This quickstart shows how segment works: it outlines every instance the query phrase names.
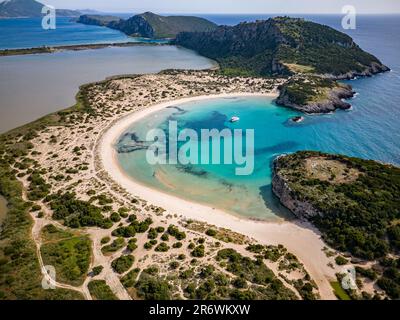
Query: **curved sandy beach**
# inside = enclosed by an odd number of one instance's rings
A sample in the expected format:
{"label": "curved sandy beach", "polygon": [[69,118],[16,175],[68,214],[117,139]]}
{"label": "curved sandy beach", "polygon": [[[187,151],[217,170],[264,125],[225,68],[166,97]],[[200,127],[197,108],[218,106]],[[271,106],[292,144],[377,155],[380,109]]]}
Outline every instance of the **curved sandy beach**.
{"label": "curved sandy beach", "polygon": [[143,199],[154,205],[162,207],[169,213],[177,214],[189,219],[202,221],[246,235],[264,244],[276,245],[281,244],[298,257],[317,284],[319,288],[322,299],[336,299],[329,282],[336,279],[335,274],[336,270],[327,265],[330,261],[322,250],[326,246],[315,229],[309,224],[302,222],[288,222],[276,223],[255,221],[234,216],[218,209],[186,200],[152,189],[137,182],[127,175],[120,167],[117,160],[117,154],[114,145],[123,132],[135,122],[170,105],[185,103],[196,100],[202,100],[216,98],[247,96],[261,96],[276,97],[276,94],[263,94],[236,93],[232,94],[224,94],[193,97],[161,103],[130,114],[113,123],[104,133],[98,142],[97,151],[102,165],[111,178],[130,193]]}

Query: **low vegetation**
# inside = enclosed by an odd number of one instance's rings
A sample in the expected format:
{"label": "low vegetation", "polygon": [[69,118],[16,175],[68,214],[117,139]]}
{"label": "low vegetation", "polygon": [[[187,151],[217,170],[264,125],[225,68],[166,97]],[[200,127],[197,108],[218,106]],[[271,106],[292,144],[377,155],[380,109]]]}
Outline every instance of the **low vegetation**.
{"label": "low vegetation", "polygon": [[89,282],[88,287],[89,291],[91,295],[94,300],[118,300],[118,299],[104,280],[93,280]]}
{"label": "low vegetation", "polygon": [[9,165],[12,161],[14,155],[18,154],[22,154],[26,151],[27,144],[6,144],[7,138],[3,135],[0,139],[0,149],[10,158],[6,159],[2,156],[0,159],[0,194],[7,200],[8,206],[8,213],[2,227],[0,246],[0,299],[11,300],[20,299],[24,300],[31,299],[43,299],[47,300],[58,299],[83,299],[82,295],[75,291],[63,289],[48,290],[44,290],[41,285],[42,277],[34,243],[30,237],[30,233],[32,222],[28,212],[30,208],[29,204],[23,201],[22,196],[22,188],[21,183],[17,181]]}
{"label": "low vegetation", "polygon": [[43,259],[45,265],[50,265],[54,266],[56,270],[57,280],[63,283],[67,283],[76,286],[81,285],[86,277],[90,263],[91,257],[91,242],[88,237],[73,237],[68,239],[46,243],[41,246],[41,252]]}
{"label": "low vegetation", "polygon": [[134,257],[131,255],[124,255],[112,261],[111,265],[114,271],[115,271],[120,274],[121,274],[129,270],[132,266],[134,261]]}
{"label": "low vegetation", "polygon": [[[390,165],[383,164],[373,161],[336,155],[330,155],[317,152],[306,151],[279,158],[278,163],[278,172],[287,182],[293,198],[309,203],[321,214],[309,219],[319,228],[328,244],[343,252],[349,252],[354,256],[367,260],[374,260],[378,259],[384,271],[377,283],[391,298],[400,296],[400,279],[398,271],[398,260],[388,257],[392,254],[396,255],[399,249],[398,244],[400,237],[400,227],[398,223],[400,216],[400,168]],[[339,256],[335,261],[340,265],[346,263],[346,259]],[[319,162],[311,166],[306,166],[307,161]],[[331,169],[331,176],[326,174]],[[323,164],[328,162],[329,166]]]}
{"label": "low vegetation", "polygon": [[53,211],[53,218],[57,220],[62,220],[66,226],[73,228],[96,226],[101,227],[106,229],[111,227],[114,223],[109,219],[103,217],[101,208],[93,205],[88,202],[77,199],[74,193],[67,193],[63,194],[54,194],[47,197],[45,201],[49,202],[50,206]]}

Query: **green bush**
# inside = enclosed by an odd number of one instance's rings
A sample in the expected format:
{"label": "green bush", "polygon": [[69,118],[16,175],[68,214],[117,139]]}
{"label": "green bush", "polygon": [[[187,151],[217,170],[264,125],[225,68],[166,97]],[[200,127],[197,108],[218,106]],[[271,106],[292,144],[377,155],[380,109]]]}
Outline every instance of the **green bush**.
{"label": "green bush", "polygon": [[137,247],[136,241],[137,243],[137,239],[133,238],[135,239],[130,239],[127,246],[127,249],[132,252],[132,251],[136,250],[138,246]]}
{"label": "green bush", "polygon": [[100,265],[95,267],[92,270],[92,275],[95,276],[99,275],[102,271],[104,267]]}
{"label": "green bush", "polygon": [[204,257],[205,253],[205,249],[204,245],[200,245],[196,247],[195,247],[193,251],[191,253],[192,256],[195,257]]}
{"label": "green bush", "polygon": [[338,255],[335,259],[336,264],[339,265],[346,265],[348,262],[348,260],[343,257],[339,255],[339,257]]}
{"label": "green bush", "polygon": [[101,244],[105,244],[111,241],[111,238],[108,236],[106,236],[101,239]]}
{"label": "green bush", "polygon": [[217,231],[213,229],[209,229],[206,231],[206,235],[213,237],[215,237],[217,235]]}
{"label": "green bush", "polygon": [[160,244],[156,246],[155,251],[158,252],[166,252],[168,251],[170,247],[164,242],[160,243]]}
{"label": "green bush", "polygon": [[158,277],[159,276],[150,275],[144,272],[143,271],[140,277],[135,286],[138,296],[143,299],[148,300],[169,300],[172,298],[170,293],[171,289],[169,284],[165,281]]}
{"label": "green bush", "polygon": [[176,226],[172,225],[170,225],[167,230],[167,231],[170,235],[174,237],[178,240],[182,240],[186,238],[186,236],[185,232],[179,230]]}
{"label": "green bush", "polygon": [[157,233],[156,229],[152,228],[150,228],[148,232],[148,239],[156,239],[158,236],[158,231]]}
{"label": "green bush", "polygon": [[116,238],[110,245],[104,246],[102,248],[102,253],[105,254],[115,252],[121,249],[125,246],[125,242],[124,238]]}
{"label": "green bush", "polygon": [[174,243],[172,247],[175,248],[181,248],[182,246],[182,242],[177,242],[175,243]]}
{"label": "green bush", "polygon": [[111,265],[114,271],[115,271],[120,274],[121,274],[129,270],[132,266],[134,261],[134,257],[130,255],[124,255],[112,261]]}

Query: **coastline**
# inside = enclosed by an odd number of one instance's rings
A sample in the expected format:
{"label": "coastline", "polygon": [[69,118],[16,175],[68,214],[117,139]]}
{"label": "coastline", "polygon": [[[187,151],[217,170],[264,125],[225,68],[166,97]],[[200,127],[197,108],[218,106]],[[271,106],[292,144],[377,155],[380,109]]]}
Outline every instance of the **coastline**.
{"label": "coastline", "polygon": [[155,104],[139,111],[131,113],[115,121],[107,127],[97,141],[96,154],[99,158],[102,168],[108,173],[112,180],[130,193],[165,209],[168,213],[177,214],[187,219],[192,219],[205,222],[243,234],[263,243],[273,245],[282,244],[297,256],[304,264],[319,287],[321,296],[325,299],[335,299],[330,282],[335,279],[335,270],[328,266],[329,260],[323,251],[326,246],[317,230],[308,223],[299,221],[291,222],[271,222],[257,221],[239,217],[218,209],[176,197],[140,184],[124,173],[118,164],[114,147],[115,142],[125,130],[135,122],[150,114],[162,109],[172,104],[179,104],[188,102],[218,98],[248,96],[260,96],[277,97],[277,92],[268,94],[246,93],[236,93],[196,96]]}
{"label": "coastline", "polygon": [[35,54],[54,53],[64,51],[79,51],[86,50],[101,49],[109,47],[120,47],[143,46],[158,46],[169,45],[169,43],[145,42],[116,42],[112,43],[106,43],[84,44],[71,45],[49,46],[36,47],[28,48],[6,49],[0,49],[0,57],[5,56],[27,55],[31,54]]}

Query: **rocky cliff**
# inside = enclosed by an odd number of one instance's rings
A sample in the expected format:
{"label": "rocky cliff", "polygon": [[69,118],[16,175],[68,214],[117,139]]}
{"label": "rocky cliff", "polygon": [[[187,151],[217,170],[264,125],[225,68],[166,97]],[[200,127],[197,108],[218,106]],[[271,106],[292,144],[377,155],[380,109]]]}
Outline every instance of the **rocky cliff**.
{"label": "rocky cliff", "polygon": [[340,84],[329,79],[321,79],[317,77],[299,77],[291,80],[279,87],[280,91],[279,97],[276,100],[276,104],[287,107],[306,113],[329,113],[339,109],[345,110],[351,108],[351,104],[343,100],[353,98],[355,93],[350,85]]}
{"label": "rocky cliff", "polygon": [[75,22],[80,23],[88,25],[107,26],[111,23],[116,23],[120,21],[121,20],[119,17],[102,15],[92,15],[84,14],[86,15],[81,15]]}
{"label": "rocky cliff", "polygon": [[272,187],[273,193],[279,198],[280,202],[294,214],[298,219],[308,220],[316,216],[322,216],[322,213],[315,208],[314,208],[312,204],[305,200],[298,197],[295,192],[291,189],[289,185],[289,181],[281,174],[280,170],[282,169],[279,161],[280,157],[278,157],[274,162],[274,169],[273,174]]}

